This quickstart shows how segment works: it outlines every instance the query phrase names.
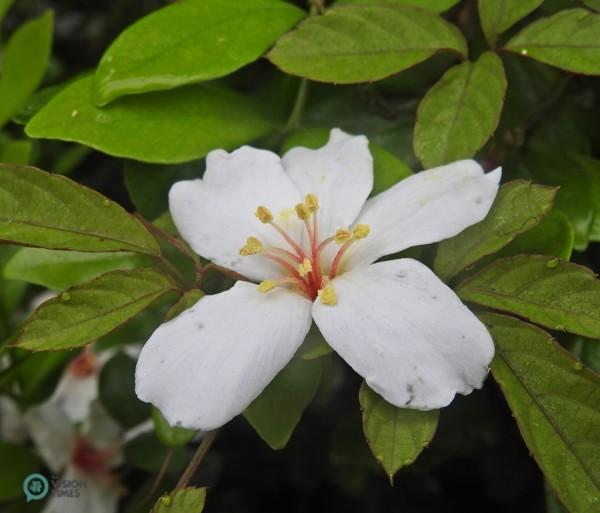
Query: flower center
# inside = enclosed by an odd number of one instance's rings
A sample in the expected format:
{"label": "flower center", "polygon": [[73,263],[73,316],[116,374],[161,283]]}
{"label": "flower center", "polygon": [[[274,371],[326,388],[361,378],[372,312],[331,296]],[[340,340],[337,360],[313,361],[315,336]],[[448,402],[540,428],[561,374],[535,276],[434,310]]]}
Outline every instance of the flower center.
{"label": "flower center", "polygon": [[74,377],[82,379],[90,376],[96,373],[98,369],[98,362],[96,357],[89,346],[88,345],[78,356],[73,359],[69,365],[68,370]]}
{"label": "flower center", "polygon": [[[258,285],[258,291],[266,293],[279,286],[285,286],[301,293],[311,300],[318,298],[324,304],[335,305],[337,301],[335,292],[330,282],[340,271],[341,261],[353,243],[368,236],[370,229],[366,224],[358,224],[351,230],[340,228],[325,238],[320,238],[318,220],[319,200],[315,194],[307,194],[303,203],[297,204],[294,208],[297,218],[302,222],[308,238],[308,249],[303,248],[302,244],[294,239],[282,226],[275,222],[273,215],[268,207],[260,205],[257,209],[255,215],[264,224],[270,225],[279,235],[287,247],[267,246],[254,236],[248,238],[245,245],[240,249],[240,256],[259,255],[278,265],[284,274],[282,278],[265,280]],[[331,244],[336,244],[340,247],[330,258],[330,262],[324,262],[324,250]]]}

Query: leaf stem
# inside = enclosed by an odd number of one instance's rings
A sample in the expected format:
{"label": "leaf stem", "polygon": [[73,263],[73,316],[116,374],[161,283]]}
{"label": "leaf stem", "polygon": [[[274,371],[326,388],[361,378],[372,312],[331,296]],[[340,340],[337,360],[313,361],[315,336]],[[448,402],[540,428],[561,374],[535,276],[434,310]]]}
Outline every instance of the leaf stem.
{"label": "leaf stem", "polygon": [[169,449],[165,455],[163,462],[159,471],[154,481],[150,490],[144,499],[144,503],[151,499],[157,490],[165,475],[172,458],[173,454],[173,449]]}
{"label": "leaf stem", "polygon": [[293,108],[284,129],[284,133],[292,131],[300,126],[301,120],[306,102],[308,86],[308,79],[302,78],[299,85]]}
{"label": "leaf stem", "polygon": [[186,487],[190,480],[193,476],[216,438],[219,431],[218,429],[213,431],[207,432],[199,447],[181,476],[179,481],[176,486],[174,492]]}

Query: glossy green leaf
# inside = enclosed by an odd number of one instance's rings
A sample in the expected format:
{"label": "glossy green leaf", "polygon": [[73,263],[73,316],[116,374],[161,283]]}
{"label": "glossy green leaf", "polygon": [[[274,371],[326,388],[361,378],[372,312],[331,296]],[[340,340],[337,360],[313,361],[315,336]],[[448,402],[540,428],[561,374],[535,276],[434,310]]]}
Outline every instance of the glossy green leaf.
{"label": "glossy green leaf", "polygon": [[133,427],[148,419],[151,413],[151,406],[139,400],[136,395],[134,380],[136,361],[124,353],[118,351],[103,367],[99,377],[98,394],[100,401],[113,418],[126,427]]}
{"label": "glossy green leaf", "polygon": [[594,214],[592,222],[587,235],[589,240],[595,242],[600,242],[600,160],[579,156],[578,163],[583,174],[585,183],[589,186],[588,190]]}
{"label": "glossy green leaf", "polygon": [[459,30],[431,11],[391,4],[365,5],[358,4],[328,9],[323,16],[313,16],[302,22],[296,30],[280,38],[272,51],[268,55],[271,61],[285,72],[323,82],[342,83],[353,83],[377,80],[406,69],[428,58],[438,51],[447,50],[466,56],[467,50],[465,41]]}
{"label": "glossy green leaf", "polygon": [[497,127],[502,109],[506,87],[506,81],[502,60],[496,55],[487,51],[475,62],[464,62],[449,69],[437,83],[429,90],[420,103],[415,127],[413,145],[416,154],[426,168],[433,167],[464,158],[472,157],[485,143],[493,133]]}
{"label": "glossy green leaf", "polygon": [[[401,180],[412,174],[412,170],[402,161],[390,152],[373,142],[369,142],[369,149],[373,158],[374,178],[373,189],[370,195],[375,195],[394,185]],[[307,147],[313,149],[319,148],[327,143],[329,136],[329,129],[316,127],[296,131],[289,135],[282,144],[281,151],[283,153],[297,146]]]}
{"label": "glossy green leaf", "polygon": [[244,416],[266,443],[273,449],[282,449],[288,442],[305,409],[314,398],[321,377],[323,363],[322,359],[307,360],[293,359],[275,378],[265,389],[258,398],[253,401],[244,412]]}
{"label": "glossy green leaf", "polygon": [[526,16],[542,4],[544,0],[478,0],[478,7],[481,24],[484,33],[490,45],[494,47],[497,36],[507,30],[518,21]]}
{"label": "glossy green leaf", "polygon": [[32,148],[32,141],[26,140],[10,140],[0,148],[0,162],[7,164],[20,165],[26,165],[30,163]]}
{"label": "glossy green leaf", "polygon": [[179,447],[185,445],[190,442],[197,432],[196,430],[188,429],[170,425],[159,410],[153,407],[152,410],[152,418],[155,432],[159,440],[167,447]]}
{"label": "glossy green leaf", "polygon": [[545,63],[571,72],[593,75],[600,75],[600,39],[598,35],[600,31],[600,14],[593,13],[585,9],[578,8],[561,11],[554,15],[531,23],[515,36],[505,45],[505,49],[517,52]]}
{"label": "glossy green leaf", "polygon": [[515,314],[552,329],[570,332],[593,338],[600,338],[600,282],[591,270],[585,267],[550,257],[531,255],[518,255],[511,257],[497,260],[458,286],[457,293],[463,300],[475,302],[481,305]]}
{"label": "glossy green leaf", "polygon": [[221,148],[232,149],[268,133],[271,129],[271,123],[260,114],[257,106],[246,98],[232,91],[206,86],[193,85],[173,90],[126,97],[104,108],[97,108],[92,101],[92,77],[88,76],[75,81],[56,95],[27,123],[26,132],[29,137],[55,139],[77,142],[114,156],[155,163],[178,163],[203,157],[212,149]]}
{"label": "glossy green leaf", "polygon": [[33,473],[42,466],[41,460],[33,453],[31,449],[25,446],[0,441],[0,460],[6,463],[0,470],[0,501],[4,501],[17,498],[23,500],[23,481],[29,474]]}
{"label": "glossy green leaf", "polygon": [[382,397],[372,390],[363,382],[359,395],[359,399],[363,416],[363,431],[373,454],[382,466],[392,483],[394,476],[399,469],[414,462],[419,455],[432,439],[436,431],[439,414],[439,410],[423,411],[399,408],[386,402]]}
{"label": "glossy green leaf", "polygon": [[36,89],[44,76],[49,59],[52,41],[53,15],[51,11],[47,11],[43,16],[23,24],[13,35],[4,49],[2,57],[2,65],[0,77],[0,127],[21,107],[24,102]]}
{"label": "glossy green leaf", "polygon": [[173,4],[154,12],[130,26],[115,40],[102,57],[95,76],[95,97],[98,104],[103,105],[122,95],[168,89],[224,76],[259,58],[281,35],[289,30],[305,16],[305,12],[288,3],[272,0],[188,0]]}
{"label": "glossy green leaf", "polygon": [[155,300],[173,288],[173,283],[166,277],[151,269],[136,269],[125,271],[115,271],[102,275],[91,281],[75,287],[55,298],[48,301],[35,311],[33,315],[23,327],[16,344],[23,348],[37,351],[64,349],[78,347],[93,341],[110,332],[146,308]]}
{"label": "glossy green leaf", "polygon": [[518,180],[506,184],[501,187],[489,213],[483,221],[468,228],[453,238],[443,241],[439,244],[434,264],[434,270],[442,279],[447,280],[453,277],[461,271],[484,257],[499,250],[508,244],[518,235],[537,225],[551,209],[556,192],[556,188],[532,184],[529,182]]}
{"label": "glossy green leaf", "polygon": [[428,9],[437,12],[442,12],[446,11],[461,1],[459,0],[337,0],[336,5],[351,4],[355,4],[359,3],[368,4],[396,3],[402,5]]}
{"label": "glossy green leaf", "polygon": [[176,181],[200,178],[204,169],[204,165],[196,161],[175,165],[156,165],[133,161],[125,162],[124,173],[125,183],[131,199],[140,214],[147,219],[155,219],[168,210],[168,194],[171,187]]}
{"label": "glossy green leaf", "polygon": [[159,498],[153,508],[152,513],[201,513],[204,508],[206,493],[206,488],[197,488],[189,487],[175,491],[168,495],[164,495]]}
{"label": "glossy green leaf", "polygon": [[492,373],[499,384],[516,419],[525,442],[547,478],[568,510],[573,513],[592,513],[597,511],[600,500],[600,415],[600,378],[587,369],[552,339],[548,333],[512,317],[483,313],[482,318],[491,333],[496,345],[496,356],[492,364]]}
{"label": "glossy green leaf", "polygon": [[518,236],[510,243],[495,255],[501,257],[512,256],[520,254],[531,254],[546,255],[558,257],[564,260],[569,260],[573,249],[574,239],[574,233],[567,216],[562,212],[558,210],[552,210],[537,226]]}
{"label": "glossy green leaf", "polygon": [[141,266],[143,260],[139,255],[123,253],[88,253],[54,250],[48,250],[41,248],[20,248],[7,263],[3,271],[4,277],[15,280],[20,280],[45,287],[54,290],[62,290],[92,279],[108,271],[132,269]]}
{"label": "glossy green leaf", "polygon": [[156,241],[140,222],[129,214],[120,206],[98,193],[63,176],[50,174],[32,167],[20,167],[0,164],[0,240],[16,244],[43,247],[51,249],[67,249],[79,251],[131,251],[158,255],[159,249]]}

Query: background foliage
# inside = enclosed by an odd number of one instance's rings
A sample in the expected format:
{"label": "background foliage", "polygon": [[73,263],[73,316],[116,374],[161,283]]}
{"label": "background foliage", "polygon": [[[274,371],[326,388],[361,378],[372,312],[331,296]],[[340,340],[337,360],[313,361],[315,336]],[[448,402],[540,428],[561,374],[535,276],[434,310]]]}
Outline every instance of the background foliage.
{"label": "background foliage", "polygon": [[[419,170],[463,158],[476,158],[489,170],[502,165],[504,183],[488,218],[452,239],[409,252],[432,267],[478,314],[493,334],[497,352],[486,387],[436,413],[395,409],[369,389],[333,354],[315,329],[298,354],[249,409],[223,429],[191,484],[210,487],[207,508],[214,511],[484,511],[592,513],[600,509],[600,284],[592,271],[600,270],[600,87],[600,3],[594,0],[338,0],[334,2],[267,0],[120,0],[116,2],[0,0],[0,242],[0,393],[13,399],[22,413],[49,400],[64,369],[86,343],[115,351],[100,373],[99,401],[124,430],[151,418],[153,429],[128,441],[117,473],[128,492],[120,503],[120,512],[147,511],[157,498],[156,511],[200,510],[206,490],[188,487],[158,499],[173,488],[199,442],[191,431],[170,427],[159,412],[138,401],[133,392],[134,359],[124,349],[144,342],[156,327],[210,293],[226,289],[233,281],[194,255],[178,237],[167,212],[167,189],[177,180],[201,176],[207,151],[249,144],[282,152],[296,145],[319,147],[332,127],[368,136],[375,163],[375,194]],[[7,511],[39,511],[42,503],[23,503],[21,478],[44,467],[32,442],[0,441],[0,461],[16,464],[0,466],[0,508]],[[46,288],[58,294],[31,314],[30,301]]]}

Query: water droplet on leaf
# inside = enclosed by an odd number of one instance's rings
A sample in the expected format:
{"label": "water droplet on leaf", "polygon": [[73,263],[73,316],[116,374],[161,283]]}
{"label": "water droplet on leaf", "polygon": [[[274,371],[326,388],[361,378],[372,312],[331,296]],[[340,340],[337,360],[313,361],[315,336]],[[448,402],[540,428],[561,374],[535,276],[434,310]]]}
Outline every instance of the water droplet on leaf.
{"label": "water droplet on leaf", "polygon": [[549,260],[546,264],[546,267],[551,269],[557,267],[561,261],[557,258]]}

